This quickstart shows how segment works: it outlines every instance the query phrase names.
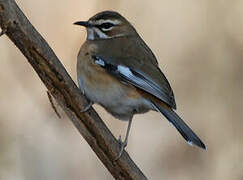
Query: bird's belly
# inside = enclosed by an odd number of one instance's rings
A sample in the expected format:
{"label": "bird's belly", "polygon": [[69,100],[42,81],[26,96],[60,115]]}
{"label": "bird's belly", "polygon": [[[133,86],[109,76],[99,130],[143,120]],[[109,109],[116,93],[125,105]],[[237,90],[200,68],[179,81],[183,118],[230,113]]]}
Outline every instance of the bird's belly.
{"label": "bird's belly", "polygon": [[140,113],[144,113],[152,109],[151,104],[148,100],[145,99],[137,92],[135,87],[122,83],[118,80],[108,74],[96,75],[88,78],[84,76],[80,77],[79,75],[79,84],[87,97],[89,99],[93,102],[101,105],[110,113],[115,117],[121,120],[129,120],[135,114]]}
{"label": "bird's belly", "polygon": [[115,117],[121,120],[125,120],[126,121],[132,118],[134,114],[144,113],[152,109],[150,104],[147,100],[142,98],[140,99],[134,100],[129,98],[125,98],[123,99],[119,99],[116,104],[112,104],[111,106],[104,106],[105,109]]}

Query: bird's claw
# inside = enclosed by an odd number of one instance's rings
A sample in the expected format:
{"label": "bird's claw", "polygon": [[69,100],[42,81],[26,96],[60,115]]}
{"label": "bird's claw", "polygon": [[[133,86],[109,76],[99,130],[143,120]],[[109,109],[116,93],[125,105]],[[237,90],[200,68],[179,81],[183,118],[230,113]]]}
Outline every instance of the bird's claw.
{"label": "bird's claw", "polygon": [[124,150],[127,145],[127,141],[125,139],[124,143],[121,138],[121,136],[120,134],[118,141],[118,142],[120,146],[120,150],[118,155],[115,160],[116,161],[120,158]]}
{"label": "bird's claw", "polygon": [[89,104],[84,107],[80,112],[83,113],[87,111],[88,109],[89,111],[89,109],[93,104],[94,103],[90,101]]}
{"label": "bird's claw", "polygon": [[122,143],[121,134],[118,139],[118,142],[121,146]]}

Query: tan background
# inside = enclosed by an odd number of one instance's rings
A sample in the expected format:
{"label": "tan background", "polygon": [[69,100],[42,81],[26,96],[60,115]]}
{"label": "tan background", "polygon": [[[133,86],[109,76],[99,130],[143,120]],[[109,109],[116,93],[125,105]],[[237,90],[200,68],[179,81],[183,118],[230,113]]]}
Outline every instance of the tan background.
{"label": "tan background", "polygon": [[[178,112],[206,143],[208,150],[206,151],[188,146],[178,133],[159,113],[151,112],[144,115],[136,115],[133,124],[129,144],[127,149],[130,155],[149,179],[212,180],[243,180],[243,174],[243,104],[243,80],[242,76],[243,66],[243,1],[207,0],[161,0],[148,1],[142,0],[108,0],[72,1],[48,0],[36,1],[26,0],[17,2],[33,24],[49,43],[76,82],[76,56],[80,46],[86,38],[86,30],[71,24],[78,20],[86,20],[91,16],[100,11],[109,9],[118,11],[132,23],[157,56],[161,68],[168,78],[174,90],[178,107]],[[0,97],[0,180],[48,180],[87,179],[91,180],[102,179],[113,179],[109,173],[97,158],[72,124],[61,111],[63,118],[58,119],[50,106],[46,93],[46,89],[24,57],[7,37],[0,37],[0,78],[1,82]],[[94,106],[117,138],[120,133],[124,136],[127,123],[116,121],[99,106]]]}

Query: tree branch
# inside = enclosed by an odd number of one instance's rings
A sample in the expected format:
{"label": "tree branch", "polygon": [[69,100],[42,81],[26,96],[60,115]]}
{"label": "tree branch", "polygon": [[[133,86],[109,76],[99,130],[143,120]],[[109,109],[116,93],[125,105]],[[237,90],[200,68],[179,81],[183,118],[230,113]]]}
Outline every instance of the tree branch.
{"label": "tree branch", "polygon": [[63,66],[46,42],[31,24],[16,4],[14,0],[0,0],[0,26],[2,30],[20,50],[25,56],[49,91],[66,113],[69,118],[73,123],[80,133],[85,139],[93,150],[115,179],[125,179],[140,180],[147,179],[132,160],[125,151],[118,161],[114,161],[114,160],[119,152],[119,145],[115,138],[108,129],[93,108],[89,109],[86,113],[80,113],[84,106],[88,103],[84,96],[82,96],[78,88],[72,80]]}

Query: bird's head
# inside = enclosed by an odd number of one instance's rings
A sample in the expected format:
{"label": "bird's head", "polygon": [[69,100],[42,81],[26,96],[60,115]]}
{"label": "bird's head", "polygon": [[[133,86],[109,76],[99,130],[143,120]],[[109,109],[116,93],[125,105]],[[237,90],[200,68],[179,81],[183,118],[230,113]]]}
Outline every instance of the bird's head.
{"label": "bird's head", "polygon": [[104,11],[97,14],[92,17],[87,21],[80,21],[73,23],[76,25],[80,25],[86,27],[87,31],[87,39],[90,40],[109,39],[119,37],[137,35],[136,31],[132,25],[122,16],[118,13],[113,11]]}

